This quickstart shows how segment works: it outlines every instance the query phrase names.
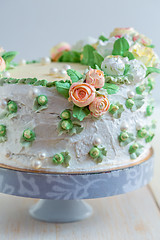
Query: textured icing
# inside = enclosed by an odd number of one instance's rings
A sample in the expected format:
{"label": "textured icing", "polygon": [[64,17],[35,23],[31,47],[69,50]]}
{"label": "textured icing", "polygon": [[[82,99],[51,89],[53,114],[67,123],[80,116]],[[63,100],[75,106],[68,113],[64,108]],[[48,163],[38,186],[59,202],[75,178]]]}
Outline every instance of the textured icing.
{"label": "textured icing", "polygon": [[[47,159],[42,161],[42,168],[51,171],[69,171],[108,168],[113,165],[118,166],[127,164],[131,162],[129,153],[128,152],[129,146],[121,147],[118,141],[118,136],[121,132],[120,128],[123,121],[127,122],[129,126],[128,132],[133,133],[136,137],[136,122],[143,122],[144,126],[150,123],[150,117],[145,118],[145,114],[147,103],[147,96],[146,96],[144,105],[139,109],[137,111],[133,112],[125,107],[125,102],[128,97],[126,92],[131,91],[135,92],[136,85],[121,85],[118,93],[113,95],[108,95],[108,99],[112,103],[120,102],[123,106],[125,110],[119,119],[116,119],[108,112],[99,119],[93,119],[90,115],[84,119],[82,123],[84,130],[79,134],[71,136],[64,134],[59,137],[57,127],[60,120],[60,113],[65,109],[73,109],[73,104],[69,102],[62,96],[58,94],[55,88],[48,88],[40,86],[4,84],[0,89],[0,93],[1,99],[7,98],[15,101],[18,105],[18,109],[17,116],[9,120],[7,119],[0,119],[0,124],[5,124],[7,127],[7,136],[8,140],[0,145],[1,158],[0,163],[20,168],[32,168],[32,163],[34,160],[38,160],[38,155],[41,151],[46,153]],[[58,63],[52,63],[44,66],[40,64],[32,64],[16,68],[15,70],[10,71],[12,77],[18,78],[33,77],[40,79],[46,79],[50,81],[59,79],[48,74],[51,67],[56,67],[61,69],[64,64]],[[34,98],[30,98],[29,93],[33,88],[38,89],[40,94],[46,95],[48,99],[48,108],[44,111],[37,113],[34,112],[33,107]],[[103,162],[97,165],[88,154],[93,145],[95,138],[101,138],[101,145],[107,149],[107,156],[103,158]],[[67,169],[61,166],[57,166],[53,165],[51,158],[55,154],[67,150],[71,156],[70,164]],[[20,139],[24,130],[28,128],[34,129],[36,136],[36,140],[32,143],[31,147],[26,148],[20,143]],[[150,148],[150,144],[146,144],[144,139],[138,139],[138,142],[145,146],[143,155],[147,153],[148,149]],[[71,64],[72,68],[82,72],[87,68],[79,64]],[[10,158],[5,157],[8,152],[12,154]]]}

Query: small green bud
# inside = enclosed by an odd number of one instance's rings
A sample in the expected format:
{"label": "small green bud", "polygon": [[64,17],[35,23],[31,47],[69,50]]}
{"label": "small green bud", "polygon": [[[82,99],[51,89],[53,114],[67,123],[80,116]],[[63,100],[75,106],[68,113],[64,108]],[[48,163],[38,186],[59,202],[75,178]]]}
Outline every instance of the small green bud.
{"label": "small green bud", "polygon": [[112,105],[111,109],[114,113],[115,112],[120,108],[116,105]]}
{"label": "small green bud", "polygon": [[145,88],[146,90],[145,85],[140,85],[140,86],[136,88],[136,93],[141,95],[145,90]]}
{"label": "small green bud", "polygon": [[147,116],[151,116],[153,112],[154,108],[154,106],[148,105],[146,109],[146,114]]}
{"label": "small green bud", "polygon": [[64,110],[61,114],[60,116],[61,118],[66,120],[71,118],[71,114],[69,110]]}
{"label": "small green bud", "polygon": [[137,134],[139,138],[143,138],[146,137],[147,133],[147,130],[144,128],[143,128],[139,130],[138,129]]}
{"label": "small green bud", "polygon": [[73,128],[73,124],[71,120],[62,120],[61,123],[61,127],[65,130],[69,130]]}
{"label": "small green bud", "polygon": [[29,129],[26,129],[23,133],[23,137],[25,141],[30,142],[34,141],[36,137],[35,132]]}
{"label": "small green bud", "polygon": [[135,153],[138,147],[139,147],[137,143],[134,143],[134,144],[130,146],[129,151],[130,154],[134,153],[134,151]]}
{"label": "small green bud", "polygon": [[120,140],[122,141],[126,141],[129,137],[128,133],[126,132],[122,132],[120,135]]}
{"label": "small green bud", "polygon": [[126,107],[130,109],[133,107],[134,103],[134,99],[132,98],[128,99],[126,101]]}
{"label": "small green bud", "polygon": [[6,134],[6,126],[4,125],[0,125],[0,137],[7,135]]}
{"label": "small green bud", "polygon": [[41,95],[37,97],[37,101],[39,105],[44,106],[48,103],[48,99],[45,95]]}
{"label": "small green bud", "polygon": [[54,162],[52,163],[61,164],[64,162],[64,156],[60,153],[61,154],[56,154],[54,155],[52,161]]}
{"label": "small green bud", "polygon": [[16,103],[17,102],[11,101],[9,101],[7,105],[7,108],[10,113],[16,113],[18,109],[18,107]]}
{"label": "small green bud", "polygon": [[147,136],[145,140],[147,143],[150,142],[151,142],[155,135],[154,133],[150,132],[148,136]]}
{"label": "small green bud", "polygon": [[90,151],[89,153],[92,158],[94,159],[99,157],[100,155],[100,151],[97,147],[93,147]]}

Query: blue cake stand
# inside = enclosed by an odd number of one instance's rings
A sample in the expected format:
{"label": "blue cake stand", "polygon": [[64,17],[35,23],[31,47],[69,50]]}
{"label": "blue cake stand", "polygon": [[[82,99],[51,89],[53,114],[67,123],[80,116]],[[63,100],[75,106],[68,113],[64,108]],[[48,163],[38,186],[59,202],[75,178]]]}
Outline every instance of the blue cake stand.
{"label": "blue cake stand", "polygon": [[2,193],[24,197],[35,198],[41,199],[38,203],[31,207],[29,211],[30,215],[34,218],[42,221],[58,223],[79,221],[88,217],[92,214],[92,209],[88,204],[80,199],[89,199],[106,197],[126,193],[139,188],[145,185],[150,181],[153,174],[153,150],[151,149],[147,158],[140,162],[118,169],[113,169],[109,171],[84,173],[72,173],[68,174],[60,173],[46,173],[23,171],[9,168],[4,166],[0,168],[0,192]]}

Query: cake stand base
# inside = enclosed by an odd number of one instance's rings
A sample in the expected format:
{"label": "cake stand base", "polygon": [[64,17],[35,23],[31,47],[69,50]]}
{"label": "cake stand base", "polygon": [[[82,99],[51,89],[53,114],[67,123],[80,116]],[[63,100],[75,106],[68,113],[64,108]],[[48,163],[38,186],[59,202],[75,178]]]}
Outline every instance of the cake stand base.
{"label": "cake stand base", "polygon": [[87,218],[91,216],[93,211],[92,210],[91,206],[86,203],[82,200],[40,200],[40,201],[30,208],[29,212],[32,217],[38,220],[48,222],[61,223],[74,222],[82,220]]}

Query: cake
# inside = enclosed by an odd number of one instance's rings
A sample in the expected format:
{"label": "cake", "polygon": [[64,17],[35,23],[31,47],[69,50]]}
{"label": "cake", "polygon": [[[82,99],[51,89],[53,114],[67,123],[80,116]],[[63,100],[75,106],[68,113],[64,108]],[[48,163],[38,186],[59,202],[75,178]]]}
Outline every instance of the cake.
{"label": "cake", "polygon": [[96,39],[91,37],[79,41],[71,47],[68,43],[63,42],[53,47],[50,56],[42,59],[28,62],[23,59],[18,65],[13,62],[16,52],[7,52],[0,48],[0,151],[0,166],[23,170],[31,171],[71,173],[80,172],[105,171],[115,168],[127,166],[139,162],[147,157],[150,151],[151,143],[155,133],[155,122],[152,118],[154,104],[151,94],[154,87],[155,77],[159,71],[159,60],[150,39],[131,28],[115,28],[108,38],[103,35]]}

